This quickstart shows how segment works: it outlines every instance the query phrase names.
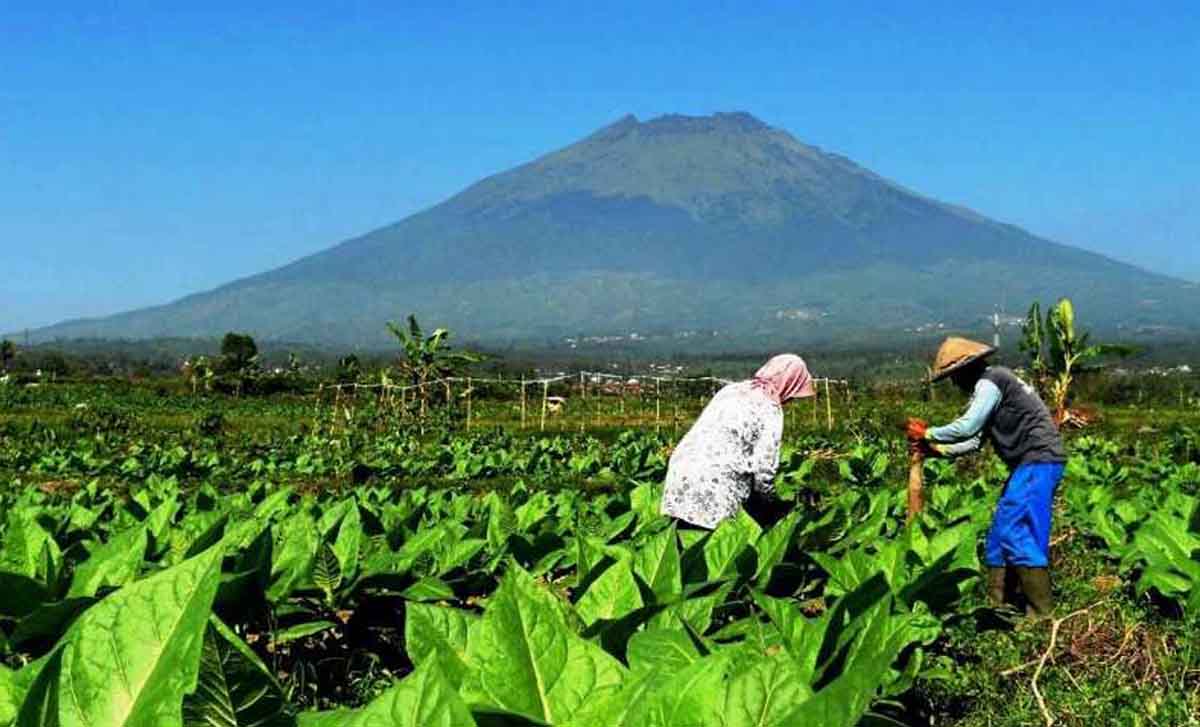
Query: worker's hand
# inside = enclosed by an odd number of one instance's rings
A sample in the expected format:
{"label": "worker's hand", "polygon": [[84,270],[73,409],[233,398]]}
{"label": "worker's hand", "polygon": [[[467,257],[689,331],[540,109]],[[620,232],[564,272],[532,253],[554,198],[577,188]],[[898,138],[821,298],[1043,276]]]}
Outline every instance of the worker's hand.
{"label": "worker's hand", "polygon": [[921,419],[909,417],[906,423],[906,434],[908,439],[912,442],[925,441],[929,427],[927,422]]}
{"label": "worker's hand", "polygon": [[909,445],[909,453],[915,455],[919,455],[924,459],[940,458],[945,456],[939,448],[937,444],[925,439],[920,440],[910,440]]}

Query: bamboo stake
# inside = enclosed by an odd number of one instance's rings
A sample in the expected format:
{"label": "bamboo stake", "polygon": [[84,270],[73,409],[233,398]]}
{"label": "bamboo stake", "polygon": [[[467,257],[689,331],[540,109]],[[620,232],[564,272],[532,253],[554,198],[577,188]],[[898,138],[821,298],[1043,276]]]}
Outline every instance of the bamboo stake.
{"label": "bamboo stake", "polygon": [[527,412],[526,381],[525,377],[522,375],[521,386],[521,425],[522,429],[526,428]]}
{"label": "bamboo stake", "polygon": [[675,383],[674,390],[674,395],[672,398],[672,424],[673,426],[672,431],[673,435],[676,435],[678,430],[679,399],[678,388],[678,382]]}
{"label": "bamboo stake", "polygon": [[466,425],[467,429],[470,429],[472,425],[472,381],[471,377],[467,377],[466,386],[467,384],[466,395]]}
{"label": "bamboo stake", "polygon": [[908,506],[908,515],[907,519],[910,523],[922,510],[924,501],[923,496],[924,474],[923,466],[924,462],[924,456],[919,450],[913,449],[910,453],[910,465],[907,500]]}
{"label": "bamboo stake", "polygon": [[832,405],[832,398],[830,392],[830,383],[827,378],[825,381],[825,391],[827,410],[827,430],[832,431],[834,424]]}
{"label": "bamboo stake", "polygon": [[661,430],[661,410],[660,387],[660,379],[655,379],[655,391],[656,401],[655,414],[656,434]]}
{"label": "bamboo stake", "polygon": [[549,381],[543,381],[543,391],[541,417],[540,430],[544,433],[546,426],[546,419],[548,407],[548,393]]}

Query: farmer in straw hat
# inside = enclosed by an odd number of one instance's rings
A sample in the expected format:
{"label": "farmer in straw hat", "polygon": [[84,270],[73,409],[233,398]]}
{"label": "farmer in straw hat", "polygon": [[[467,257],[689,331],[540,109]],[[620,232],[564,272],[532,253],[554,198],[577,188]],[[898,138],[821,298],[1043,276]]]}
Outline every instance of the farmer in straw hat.
{"label": "farmer in straw hat", "polygon": [[[816,395],[812,377],[803,359],[793,354],[782,354],[772,358],[749,380],[726,385],[713,398],[675,449],[670,459],[661,506],[662,514],[679,519],[685,527],[715,529],[722,521],[736,516],[745,504],[761,505],[760,510],[769,511],[767,499],[773,495],[773,483],[779,463],[784,416],[782,407],[790,401]],[[752,495],[758,495],[761,501],[750,502]]]}
{"label": "farmer in straw hat", "polygon": [[984,344],[960,338],[948,338],[938,350],[932,380],[951,379],[960,390],[973,396],[965,413],[953,423],[935,428],[918,419],[909,419],[908,436],[914,447],[928,456],[956,457],[979,449],[985,436],[1011,472],[996,510],[985,548],[989,595],[995,605],[1003,604],[1009,575],[1014,573],[1034,615],[1049,615],[1053,605],[1048,567],[1053,496],[1064,471],[1066,458],[1062,440],[1049,411],[1034,389],[1005,367],[989,366],[986,360],[997,350]]}

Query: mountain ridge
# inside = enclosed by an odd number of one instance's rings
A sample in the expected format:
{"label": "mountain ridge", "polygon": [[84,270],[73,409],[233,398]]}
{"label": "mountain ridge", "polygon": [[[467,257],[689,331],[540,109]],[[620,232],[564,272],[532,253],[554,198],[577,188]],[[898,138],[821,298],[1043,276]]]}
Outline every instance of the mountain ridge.
{"label": "mountain ridge", "polygon": [[969,209],[919,194],[837,154],[807,144],[744,111],[701,116],[668,115],[642,121],[629,114],[567,146],[475,182],[443,202],[294,262],[167,304],[100,319],[68,322],[37,332],[38,337],[149,337],[165,335],[216,335],[223,329],[248,329],[264,337],[358,344],[383,338],[383,322],[413,312],[482,340],[541,339],[639,326],[663,330],[720,327],[791,339],[832,334],[839,325],[858,329],[928,323],[961,324],[1005,301],[1020,308],[1035,298],[1072,294],[1093,321],[1120,329],[1195,327],[1200,298],[1195,286],[1042,238]]}

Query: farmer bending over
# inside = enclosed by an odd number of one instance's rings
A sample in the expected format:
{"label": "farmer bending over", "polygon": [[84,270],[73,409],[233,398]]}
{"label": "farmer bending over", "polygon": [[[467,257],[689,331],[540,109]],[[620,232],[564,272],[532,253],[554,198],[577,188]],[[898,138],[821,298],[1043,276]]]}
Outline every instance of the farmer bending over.
{"label": "farmer bending over", "polygon": [[729,384],[716,394],[675,449],[670,459],[661,509],[664,514],[706,529],[714,529],[724,520],[734,517],[753,494],[768,497],[774,493],[773,482],[779,463],[784,416],[782,408],[789,400],[815,396],[812,378],[804,361],[796,355],[784,354],[773,357],[757,372],[752,380]]}
{"label": "farmer bending over", "polygon": [[909,420],[908,437],[925,455],[954,457],[979,449],[985,435],[1011,472],[996,510],[985,548],[989,595],[995,605],[1003,605],[1008,569],[1014,569],[1033,615],[1048,616],[1053,605],[1048,567],[1053,497],[1064,470],[1066,458],[1060,435],[1049,411],[1034,389],[1006,368],[987,365],[986,359],[996,351],[990,346],[959,338],[946,339],[935,358],[934,382],[949,377],[962,392],[973,394],[967,410],[959,419],[943,427],[930,428],[918,418]]}

